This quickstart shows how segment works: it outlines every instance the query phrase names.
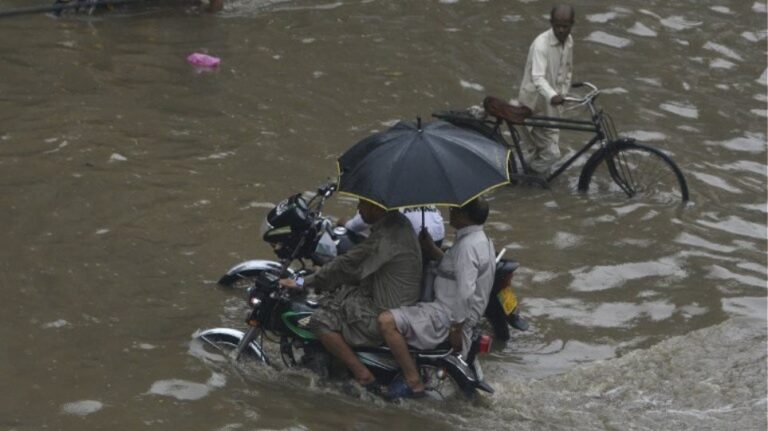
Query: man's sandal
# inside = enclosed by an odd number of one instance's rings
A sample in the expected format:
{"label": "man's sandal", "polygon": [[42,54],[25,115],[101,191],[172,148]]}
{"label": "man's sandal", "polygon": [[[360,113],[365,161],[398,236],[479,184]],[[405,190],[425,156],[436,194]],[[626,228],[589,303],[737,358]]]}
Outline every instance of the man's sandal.
{"label": "man's sandal", "polygon": [[383,395],[389,400],[394,400],[402,398],[409,398],[416,399],[425,397],[426,393],[424,390],[420,391],[413,391],[411,387],[401,378],[395,378],[387,388],[387,392]]}

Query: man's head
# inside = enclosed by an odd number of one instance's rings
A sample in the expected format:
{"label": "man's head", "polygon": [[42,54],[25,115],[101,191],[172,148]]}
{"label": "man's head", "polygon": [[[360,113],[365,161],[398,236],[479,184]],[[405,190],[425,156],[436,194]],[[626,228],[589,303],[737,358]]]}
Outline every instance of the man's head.
{"label": "man's head", "polygon": [[569,5],[558,5],[552,8],[550,16],[550,23],[557,40],[563,45],[567,40],[575,21],[575,11],[573,7]]}
{"label": "man's head", "polygon": [[380,219],[386,215],[386,210],[366,200],[360,199],[357,207],[360,215],[363,221],[367,224],[373,224]]}
{"label": "man's head", "polygon": [[458,229],[472,225],[483,225],[487,219],[489,212],[489,206],[486,200],[482,197],[478,197],[461,207],[451,207],[449,213],[451,226]]}

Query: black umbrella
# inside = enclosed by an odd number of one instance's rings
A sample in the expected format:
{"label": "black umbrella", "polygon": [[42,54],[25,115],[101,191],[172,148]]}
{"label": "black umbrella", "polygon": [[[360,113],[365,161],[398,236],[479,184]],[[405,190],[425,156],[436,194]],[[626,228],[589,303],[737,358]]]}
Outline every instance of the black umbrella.
{"label": "black umbrella", "polygon": [[443,121],[428,122],[422,128],[420,120],[416,125],[402,122],[383,132],[372,135],[357,143],[338,159],[339,179],[339,191],[370,201],[386,209],[431,205],[461,206],[491,189],[509,183],[508,160],[510,152],[508,148],[475,132],[463,129]]}

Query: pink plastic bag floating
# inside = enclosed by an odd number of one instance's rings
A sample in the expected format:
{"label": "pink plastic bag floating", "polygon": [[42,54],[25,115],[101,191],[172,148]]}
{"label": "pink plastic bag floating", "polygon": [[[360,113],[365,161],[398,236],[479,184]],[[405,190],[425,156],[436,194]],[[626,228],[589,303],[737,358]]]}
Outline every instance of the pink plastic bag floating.
{"label": "pink plastic bag floating", "polygon": [[187,58],[187,62],[195,66],[204,67],[218,67],[220,63],[220,58],[201,53],[191,53]]}

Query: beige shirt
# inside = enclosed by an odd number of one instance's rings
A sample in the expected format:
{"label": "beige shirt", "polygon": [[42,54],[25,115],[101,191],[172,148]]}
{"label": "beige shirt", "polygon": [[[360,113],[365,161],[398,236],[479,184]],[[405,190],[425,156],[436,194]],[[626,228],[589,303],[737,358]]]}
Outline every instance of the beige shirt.
{"label": "beige shirt", "polygon": [[342,285],[358,285],[362,295],[372,299],[373,311],[377,314],[385,310],[415,303],[419,299],[422,267],[421,252],[418,240],[408,219],[398,211],[392,211],[371,226],[371,235],[366,239],[343,255],[337,257],[315,274],[306,279],[306,285],[320,288],[326,291],[332,291]]}
{"label": "beige shirt", "polygon": [[550,29],[538,35],[531,45],[528,54],[524,74],[519,93],[519,102],[529,107],[537,114],[543,114],[549,116],[560,116],[560,107],[551,105],[549,100],[556,95],[565,96],[570,88],[571,84],[573,68],[572,54],[573,48],[573,38],[569,35],[564,45],[558,41],[552,29]]}

